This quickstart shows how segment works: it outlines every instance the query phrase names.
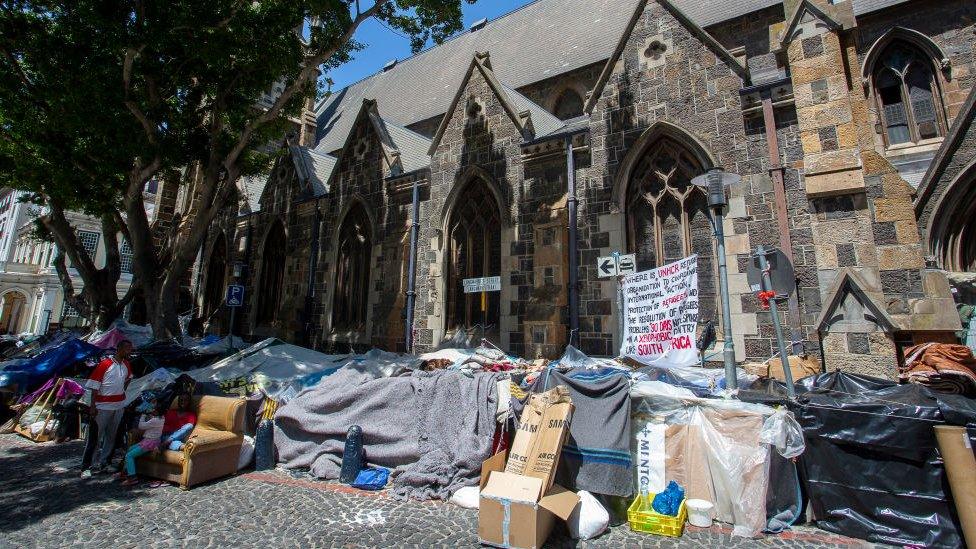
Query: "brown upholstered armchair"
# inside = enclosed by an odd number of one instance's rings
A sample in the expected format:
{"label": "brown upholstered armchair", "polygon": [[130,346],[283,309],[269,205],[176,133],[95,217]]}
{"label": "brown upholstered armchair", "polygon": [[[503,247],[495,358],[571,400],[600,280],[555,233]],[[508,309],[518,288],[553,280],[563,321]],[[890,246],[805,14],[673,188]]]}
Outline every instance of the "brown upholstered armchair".
{"label": "brown upholstered armchair", "polygon": [[192,407],[197,416],[197,423],[181,451],[163,450],[159,453],[152,453],[139,457],[136,462],[138,474],[177,483],[183,489],[217,478],[235,473],[243,440],[243,425],[246,400],[240,399],[210,396],[193,397]]}

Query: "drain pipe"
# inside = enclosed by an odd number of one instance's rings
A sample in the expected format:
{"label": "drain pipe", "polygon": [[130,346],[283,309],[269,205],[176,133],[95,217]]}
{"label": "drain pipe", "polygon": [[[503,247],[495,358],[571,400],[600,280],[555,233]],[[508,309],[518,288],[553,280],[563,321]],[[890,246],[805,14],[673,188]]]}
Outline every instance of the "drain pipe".
{"label": "drain pipe", "polygon": [[567,197],[568,225],[569,283],[569,309],[570,331],[568,344],[578,346],[579,328],[578,262],[577,205],[575,177],[575,165],[573,149],[573,135],[568,135],[565,139],[567,171]]}
{"label": "drain pipe", "polygon": [[415,177],[412,187],[412,208],[410,234],[410,242],[408,266],[408,285],[406,295],[405,345],[407,354],[412,352],[414,344],[413,328],[414,322],[414,313],[416,294],[415,290],[416,278],[415,273],[419,226],[419,178]]}
{"label": "drain pipe", "polygon": [[304,317],[305,327],[304,342],[306,347],[311,347],[313,335],[313,323],[312,319],[314,311],[315,283],[320,243],[321,210],[317,201],[315,207],[314,222],[312,228],[311,241],[309,257],[309,265],[306,294],[304,308]]}

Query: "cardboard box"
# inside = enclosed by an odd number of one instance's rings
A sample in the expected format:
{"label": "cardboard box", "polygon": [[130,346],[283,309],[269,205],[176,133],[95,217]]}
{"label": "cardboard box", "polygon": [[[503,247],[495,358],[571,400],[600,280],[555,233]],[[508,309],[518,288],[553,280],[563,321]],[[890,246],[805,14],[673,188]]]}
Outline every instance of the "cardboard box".
{"label": "cardboard box", "polygon": [[574,408],[567,387],[558,386],[544,393],[530,395],[522,414],[518,430],[515,435],[510,452],[510,456],[504,470],[508,473],[542,479],[542,493],[546,492],[552,485],[562,448],[569,431],[569,426]]}
{"label": "cardboard box", "polygon": [[550,534],[556,517],[566,521],[579,503],[579,497],[573,492],[554,484],[547,490],[543,489],[543,480],[535,477],[505,472],[506,453],[502,452],[485,461],[482,468],[479,513],[479,539],[482,543],[504,548],[533,549],[541,548]]}

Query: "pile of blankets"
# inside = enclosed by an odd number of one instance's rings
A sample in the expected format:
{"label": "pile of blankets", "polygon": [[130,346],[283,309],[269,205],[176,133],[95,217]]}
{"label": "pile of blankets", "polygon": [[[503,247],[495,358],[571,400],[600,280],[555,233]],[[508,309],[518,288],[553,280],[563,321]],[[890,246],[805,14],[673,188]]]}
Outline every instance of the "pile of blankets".
{"label": "pile of blankets", "polygon": [[362,428],[365,459],[370,464],[392,469],[393,494],[400,499],[446,499],[459,488],[477,484],[483,460],[491,455],[498,403],[497,388],[500,374],[476,373],[470,376],[454,371],[413,371],[398,377],[381,377],[374,371],[359,365],[349,365],[312,387],[301,392],[276,413],[274,438],[279,466],[289,469],[307,469],[316,478],[335,479],[339,477],[346,433],[353,424]]}
{"label": "pile of blankets", "polygon": [[910,347],[905,350],[905,365],[899,369],[899,380],[903,382],[916,383],[944,393],[976,396],[976,360],[971,349],[965,345],[938,343],[925,343]]}

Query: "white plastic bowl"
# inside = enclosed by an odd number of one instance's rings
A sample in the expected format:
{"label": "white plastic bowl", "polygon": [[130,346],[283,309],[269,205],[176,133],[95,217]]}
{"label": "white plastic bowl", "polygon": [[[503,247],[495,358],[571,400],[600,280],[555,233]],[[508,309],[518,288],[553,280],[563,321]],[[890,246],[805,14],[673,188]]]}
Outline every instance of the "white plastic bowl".
{"label": "white plastic bowl", "polygon": [[690,499],[685,501],[688,512],[688,523],[697,527],[707,528],[711,526],[712,522],[712,513],[714,505],[709,501],[698,499]]}

